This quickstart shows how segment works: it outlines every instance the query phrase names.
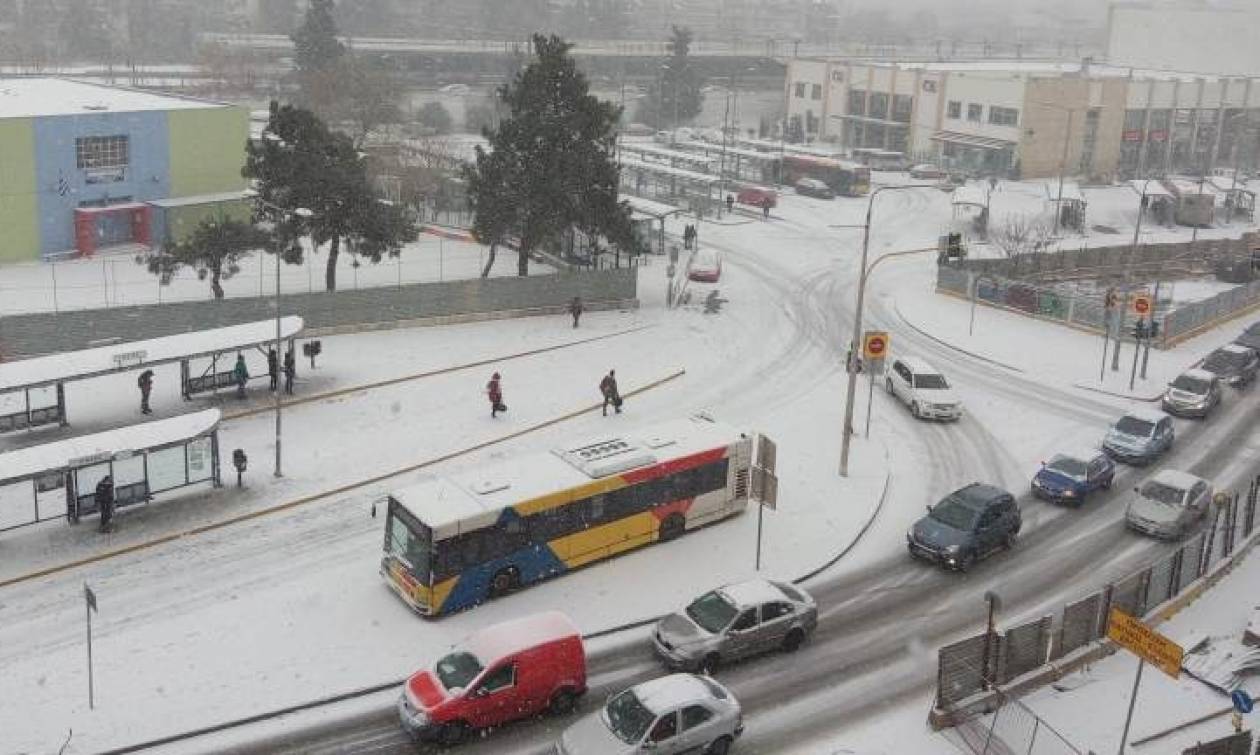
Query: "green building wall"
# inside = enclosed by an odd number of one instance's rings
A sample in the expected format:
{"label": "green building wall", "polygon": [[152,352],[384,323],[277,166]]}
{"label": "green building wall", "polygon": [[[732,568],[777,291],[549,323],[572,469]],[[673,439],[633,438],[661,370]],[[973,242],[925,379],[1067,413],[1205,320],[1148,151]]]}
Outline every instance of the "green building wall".
{"label": "green building wall", "polygon": [[212,218],[219,220],[230,219],[248,223],[252,214],[252,204],[247,200],[242,199],[222,202],[170,208],[166,214],[166,242],[184,242],[192,235],[203,220]]}
{"label": "green building wall", "polygon": [[40,246],[33,121],[27,118],[0,119],[0,263],[38,260]]}
{"label": "green building wall", "polygon": [[247,186],[241,172],[245,162],[246,146],[249,135],[249,110],[243,107],[226,106],[221,108],[176,110],[168,111],[168,127],[170,155],[170,197],[183,197],[242,190]]}

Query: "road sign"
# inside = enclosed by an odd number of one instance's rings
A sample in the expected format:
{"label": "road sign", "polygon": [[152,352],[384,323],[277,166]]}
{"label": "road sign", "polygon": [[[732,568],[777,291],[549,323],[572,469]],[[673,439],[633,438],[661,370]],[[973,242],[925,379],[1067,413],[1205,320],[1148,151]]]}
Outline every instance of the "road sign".
{"label": "road sign", "polygon": [[777,446],[771,439],[764,435],[757,435],[757,449],[755,466],[760,467],[769,472],[774,473],[777,467]]}
{"label": "road sign", "polygon": [[1238,713],[1245,714],[1251,713],[1254,708],[1254,702],[1245,689],[1237,689],[1230,695],[1235,709]]}
{"label": "road sign", "polygon": [[773,510],[777,508],[777,499],[778,479],[773,473],[759,467],[752,467],[751,472],[751,498],[755,501],[759,502],[762,506]]}
{"label": "road sign", "polygon": [[1152,312],[1152,303],[1151,294],[1144,292],[1135,293],[1131,301],[1131,308],[1133,313],[1140,317],[1148,317]]}
{"label": "road sign", "polygon": [[1182,659],[1184,651],[1181,647],[1159,633],[1147,627],[1138,620],[1118,609],[1111,609],[1107,630],[1107,637],[1117,644],[1124,647],[1173,678],[1179,678]]}
{"label": "road sign", "polygon": [[868,360],[881,360],[885,358],[888,349],[889,341],[889,336],[887,332],[881,331],[866,331],[864,335],[863,348],[864,357]]}

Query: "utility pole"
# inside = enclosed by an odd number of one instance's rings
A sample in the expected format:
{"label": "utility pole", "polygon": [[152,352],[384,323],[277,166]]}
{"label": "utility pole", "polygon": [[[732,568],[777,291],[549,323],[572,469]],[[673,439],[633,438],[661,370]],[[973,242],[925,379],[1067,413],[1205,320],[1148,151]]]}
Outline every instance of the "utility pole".
{"label": "utility pole", "polygon": [[1062,213],[1062,206],[1064,182],[1064,177],[1069,151],[1073,120],[1074,110],[1066,108],[1068,118],[1062,153],[1058,182],[1058,197],[1055,210],[1054,229],[1053,234],[1056,238],[1059,232],[1060,220]]}

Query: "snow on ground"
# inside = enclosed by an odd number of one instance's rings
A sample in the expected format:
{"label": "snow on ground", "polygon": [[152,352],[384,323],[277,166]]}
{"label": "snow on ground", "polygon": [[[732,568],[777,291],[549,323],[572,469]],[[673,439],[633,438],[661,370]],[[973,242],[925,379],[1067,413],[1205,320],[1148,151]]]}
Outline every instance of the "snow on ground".
{"label": "snow on ground", "polygon": [[[0,266],[0,316],[24,313],[154,304],[162,302],[207,300],[213,297],[208,280],[199,280],[194,269],[181,268],[168,286],[159,286],[159,279],[135,260],[134,253],[110,254],[108,250],[94,257],[54,263],[26,263]],[[476,243],[422,234],[419,240],[406,246],[398,258],[385,258],[377,265],[343,251],[339,254],[337,278],[339,290],[396,286],[422,282],[476,278],[485,264],[488,248]],[[275,265],[273,256],[258,251],[242,258],[240,272],[222,283],[227,297],[269,296],[275,292]],[[323,291],[328,249],[324,247],[314,254],[306,253],[302,265],[282,265],[281,286],[284,293]],[[491,275],[516,275],[514,254],[500,254]],[[530,267],[535,274],[550,272],[548,266],[535,264]]]}
{"label": "snow on ground", "polygon": [[[1058,684],[1065,692],[1048,686],[1023,698],[1023,702],[1055,728],[1065,733],[1076,746],[1098,752],[1117,751],[1137,665],[1136,657],[1124,650],[1068,677]],[[1260,557],[1254,548],[1223,580],[1157,630],[1177,643],[1199,634],[1240,636],[1251,614],[1260,604],[1255,588],[1260,582]],[[1229,697],[1184,673],[1176,681],[1149,665],[1143,673],[1130,734],[1131,743],[1231,705]],[[1228,714],[1180,731],[1136,749],[1140,752],[1178,753],[1200,742],[1209,741],[1233,733]],[[1245,685],[1253,697],[1260,696],[1260,680],[1253,678]],[[1256,713],[1246,718],[1254,729]],[[1081,716],[1086,709],[1091,715]]]}

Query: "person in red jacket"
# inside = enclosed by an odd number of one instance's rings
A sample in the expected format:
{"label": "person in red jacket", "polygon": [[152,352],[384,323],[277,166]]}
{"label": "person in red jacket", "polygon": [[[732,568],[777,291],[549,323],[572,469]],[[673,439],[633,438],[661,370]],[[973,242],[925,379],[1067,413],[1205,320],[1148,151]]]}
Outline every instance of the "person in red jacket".
{"label": "person in red jacket", "polygon": [[491,414],[492,418],[496,417],[498,412],[502,411],[504,412],[508,409],[502,402],[502,391],[500,381],[500,374],[496,371],[487,385],[487,393],[492,409]]}

